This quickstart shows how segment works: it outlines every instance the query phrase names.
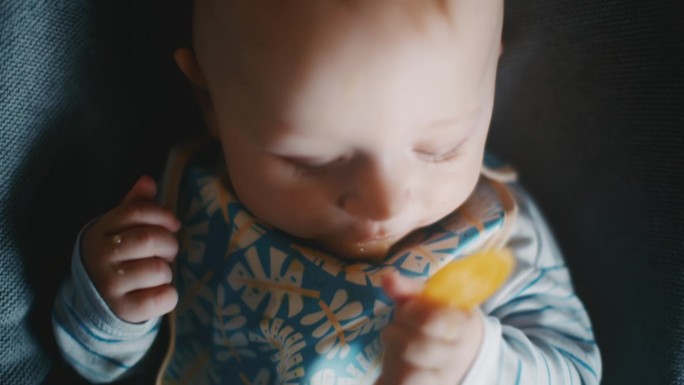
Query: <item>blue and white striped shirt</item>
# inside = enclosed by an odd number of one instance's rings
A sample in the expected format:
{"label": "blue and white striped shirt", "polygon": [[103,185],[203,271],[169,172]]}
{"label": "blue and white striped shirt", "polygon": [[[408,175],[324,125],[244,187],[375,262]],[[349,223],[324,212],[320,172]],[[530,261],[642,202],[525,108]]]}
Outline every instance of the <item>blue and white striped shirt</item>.
{"label": "blue and white striped shirt", "polygon": [[[598,384],[601,377],[601,360],[588,316],[581,302],[574,292],[567,268],[549,230],[536,206],[516,183],[507,187],[517,206],[517,215],[507,233],[507,247],[511,248],[517,260],[516,269],[506,284],[477,310],[485,315],[484,337],[478,354],[462,384]],[[72,276],[58,294],[53,314],[54,331],[63,356],[84,377],[94,382],[110,382],[125,375],[148,351],[157,334],[159,318],[140,324],[128,324],[114,315],[99,295],[82,265],[77,242],[72,263]],[[206,341],[193,341],[183,337],[184,329],[208,327],[216,330],[211,321],[199,320],[195,326],[190,323],[182,324],[174,332],[180,342],[192,341],[197,347],[184,350],[179,346],[175,355],[160,377],[166,383],[235,384],[237,379],[228,380],[224,372],[241,370],[250,365],[250,354],[258,356],[258,350],[249,351],[248,345],[244,345],[244,356],[230,367],[230,351],[207,360],[215,365],[206,364],[207,369],[191,378],[181,371],[183,363],[195,359],[187,353],[216,343],[211,331],[205,334]],[[248,378],[249,383],[365,384],[372,380],[344,382],[338,374],[328,369],[325,377],[301,374],[310,369],[304,364],[298,374],[288,368],[290,380],[255,369],[251,376],[241,373],[240,379]],[[210,303],[203,311],[199,302],[184,307],[200,309],[189,318],[203,318],[198,314],[220,308],[229,296],[230,285],[218,285],[220,294],[212,287],[208,295],[197,299]],[[261,343],[266,339],[254,330],[236,334],[253,343]],[[241,316],[250,312],[249,308],[230,305]],[[181,298],[184,284],[182,278],[178,281]],[[215,282],[230,281],[230,273]],[[178,259],[185,260],[189,254],[181,252]],[[175,316],[183,321],[184,313],[180,311]],[[259,312],[255,317],[257,324],[262,316]],[[237,290],[232,297],[240,297]],[[334,297],[339,299],[339,288]],[[205,184],[197,190],[206,190]],[[275,313],[268,316],[277,319]],[[273,354],[262,350],[268,356]]]}

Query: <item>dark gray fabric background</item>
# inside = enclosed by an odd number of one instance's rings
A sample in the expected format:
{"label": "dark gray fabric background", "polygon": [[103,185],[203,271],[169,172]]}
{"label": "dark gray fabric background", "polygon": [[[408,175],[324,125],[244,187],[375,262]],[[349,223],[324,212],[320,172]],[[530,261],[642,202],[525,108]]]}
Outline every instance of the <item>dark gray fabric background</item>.
{"label": "dark gray fabric background", "polygon": [[[0,196],[0,384],[36,384],[50,369],[49,352],[42,348],[49,343],[47,331],[49,312],[35,308],[40,296],[46,297],[54,292],[56,282],[63,274],[65,242],[59,238],[67,235],[66,228],[73,227],[75,218],[68,216],[59,205],[74,205],[74,200],[66,201],[49,200],[50,193],[38,188],[52,188],[41,183],[52,170],[59,173],[64,186],[78,176],[63,168],[56,168],[55,162],[71,162],[70,149],[65,145],[72,140],[73,131],[67,126],[75,113],[82,91],[79,73],[81,68],[78,58],[84,55],[85,23],[79,18],[85,13],[82,4],[67,5],[44,2],[2,1],[0,5],[0,143],[1,147]],[[32,215],[39,206],[51,206],[40,219]],[[37,202],[38,197],[47,198],[48,202]],[[39,252],[38,244],[44,245]]]}
{"label": "dark gray fabric background", "polygon": [[[684,187],[684,78],[679,57],[684,50],[682,1],[659,0],[644,2],[629,0],[508,0],[504,48],[489,148],[519,168],[522,179],[548,217],[570,264],[577,291],[587,304],[604,357],[604,384],[684,384],[684,319],[684,240],[682,223]],[[167,148],[199,124],[198,113],[182,80],[171,60],[172,49],[184,39],[183,29],[176,28],[188,6],[177,6],[178,1],[69,1],[3,0],[0,4],[0,276],[0,384],[35,384],[47,376],[46,384],[81,384],[59,359],[50,332],[50,306],[60,281],[66,276],[73,239],[83,223],[115,204],[140,173],[158,173]],[[147,373],[127,383],[150,383]]]}
{"label": "dark gray fabric background", "polygon": [[519,168],[522,180],[537,199],[548,218],[566,256],[578,293],[588,307],[605,365],[605,384],[657,384],[684,383],[683,329],[684,291],[684,78],[681,58],[684,51],[684,1],[611,1],[519,0],[507,2],[505,41],[508,47],[502,62],[489,147]]}

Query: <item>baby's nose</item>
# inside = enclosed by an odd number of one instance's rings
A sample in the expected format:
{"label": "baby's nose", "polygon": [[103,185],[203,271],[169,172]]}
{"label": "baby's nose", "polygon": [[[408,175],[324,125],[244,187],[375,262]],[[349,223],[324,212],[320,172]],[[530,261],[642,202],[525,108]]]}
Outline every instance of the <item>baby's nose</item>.
{"label": "baby's nose", "polygon": [[397,168],[368,161],[358,169],[345,188],[339,203],[344,210],[356,217],[378,221],[386,220],[392,217],[405,208],[411,196],[409,177]]}

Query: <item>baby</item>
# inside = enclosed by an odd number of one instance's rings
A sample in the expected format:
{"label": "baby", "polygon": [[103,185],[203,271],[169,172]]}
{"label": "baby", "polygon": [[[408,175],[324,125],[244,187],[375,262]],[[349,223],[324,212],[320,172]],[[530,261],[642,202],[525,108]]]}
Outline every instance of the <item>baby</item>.
{"label": "baby", "polygon": [[[175,53],[176,63],[194,87],[212,139],[187,144],[172,152],[159,191],[151,177],[141,177],[119,206],[90,223],[79,236],[72,265],[72,276],[57,296],[52,322],[62,353],[78,372],[93,382],[108,382],[129,374],[149,350],[158,333],[160,317],[170,312],[169,348],[157,379],[163,384],[559,384],[570,383],[599,384],[602,366],[587,313],[574,293],[565,264],[538,210],[505,169],[482,164],[492,109],[503,18],[503,0],[195,0],[192,49],[182,48]],[[441,306],[420,299],[423,281],[451,261],[478,250],[507,246],[513,250],[518,266],[502,289],[471,313]]]}

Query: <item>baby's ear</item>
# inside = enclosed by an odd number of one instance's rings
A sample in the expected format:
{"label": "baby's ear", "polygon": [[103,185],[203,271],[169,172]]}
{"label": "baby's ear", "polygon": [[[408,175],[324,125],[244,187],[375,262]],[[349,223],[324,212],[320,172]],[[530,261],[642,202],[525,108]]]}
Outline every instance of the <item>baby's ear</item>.
{"label": "baby's ear", "polygon": [[180,47],[174,53],[174,59],[178,67],[181,71],[194,87],[206,87],[206,82],[197,61],[193,51],[187,47]]}
{"label": "baby's ear", "polygon": [[193,51],[189,48],[185,47],[180,47],[174,53],[174,59],[178,67],[191,84],[197,100],[200,105],[210,133],[211,137],[218,137],[218,133],[215,112],[212,100],[208,90],[206,81],[197,61]]}

